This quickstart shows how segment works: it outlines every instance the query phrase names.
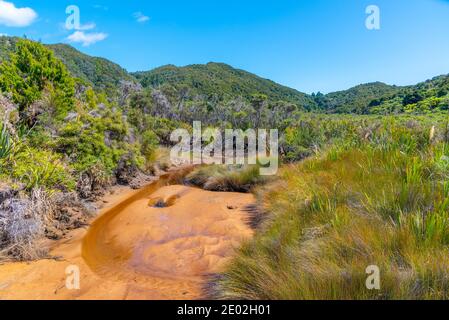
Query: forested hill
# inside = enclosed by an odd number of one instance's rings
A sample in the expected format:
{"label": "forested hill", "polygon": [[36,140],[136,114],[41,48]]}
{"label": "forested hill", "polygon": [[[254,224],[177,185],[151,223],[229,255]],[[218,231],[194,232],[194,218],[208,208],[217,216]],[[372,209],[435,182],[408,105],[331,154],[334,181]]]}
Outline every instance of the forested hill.
{"label": "forested hill", "polygon": [[379,82],[374,82],[376,83],[363,84],[344,91],[335,92],[325,95],[318,94],[314,96],[316,102],[321,110],[325,110],[330,113],[365,113],[369,112],[371,102],[381,97],[392,96],[396,94],[400,91],[400,87],[392,86]]}
{"label": "forested hill", "polygon": [[[105,89],[117,87],[122,80],[126,80],[131,81],[135,79],[124,69],[120,66],[104,58],[92,57],[82,53],[69,45],[63,44],[56,44],[54,45],[45,45],[54,52],[55,56],[63,62],[73,77],[78,78],[97,89]],[[15,52],[17,41],[21,38],[15,37],[10,37],[2,36],[0,39],[0,61],[8,58],[11,52]]]}
{"label": "forested hill", "polygon": [[113,86],[117,86],[121,81],[125,80],[130,81],[134,80],[132,76],[124,69],[120,66],[104,58],[92,57],[82,53],[69,45],[64,44],[48,45],[48,47],[54,51],[56,57],[60,58],[74,77],[79,78],[98,88],[107,88]]}
{"label": "forested hill", "polygon": [[411,113],[422,113],[445,110],[449,109],[449,75],[442,75],[416,85],[399,87],[387,85],[379,82],[360,85],[352,88],[348,90],[336,92],[325,95],[319,94],[314,94],[313,97],[319,109],[329,113],[345,113],[368,114],[397,114],[406,112]]}
{"label": "forested hill", "polygon": [[[236,69],[223,63],[213,63],[192,65],[181,67],[169,65],[143,72],[129,73],[119,65],[103,58],[91,57],[66,44],[47,45],[66,66],[72,76],[81,79],[96,89],[105,90],[111,94],[120,90],[121,81],[140,83],[144,88],[153,88],[162,91],[172,103],[211,103],[215,105],[222,105],[227,102],[240,99],[247,102],[253,101],[255,96],[264,96],[269,103],[275,104],[281,100],[284,104],[292,104],[298,106],[297,110],[315,111],[329,113],[377,114],[418,113],[424,113],[445,110],[449,109],[449,75],[443,75],[416,85],[400,87],[388,85],[380,82],[364,84],[342,91],[335,92],[324,95],[320,93],[309,95],[276,83],[243,70]],[[2,36],[0,40],[0,61],[6,59],[14,51],[19,38]]]}
{"label": "forested hill", "polygon": [[209,63],[204,65],[191,65],[183,67],[178,67],[171,65],[164,66],[147,72],[138,72],[133,74],[141,83],[145,87],[158,87],[164,85],[170,85],[178,91],[184,91],[191,96],[199,96],[226,100],[240,96],[249,101],[254,94],[262,94],[267,96],[270,101],[283,101],[295,104],[307,110],[313,110],[316,105],[311,96],[298,91],[278,84],[270,80],[264,79],[246,71],[236,69],[226,64],[220,63]]}
{"label": "forested hill", "polygon": [[[164,66],[150,71],[133,73],[129,73],[120,66],[106,59],[89,56],[66,44],[56,44],[54,45],[47,45],[66,66],[72,76],[83,80],[97,89],[117,89],[121,80],[139,82],[145,87],[162,88],[185,100],[196,100],[227,101],[240,98],[249,101],[256,95],[265,95],[269,101],[275,102],[280,101],[297,105],[300,109],[311,110],[317,105],[311,96],[260,77],[245,71],[236,69],[228,65],[220,63],[210,63],[203,65],[193,65],[184,67]],[[19,38],[15,37],[0,37],[0,61],[6,59],[14,49]]]}

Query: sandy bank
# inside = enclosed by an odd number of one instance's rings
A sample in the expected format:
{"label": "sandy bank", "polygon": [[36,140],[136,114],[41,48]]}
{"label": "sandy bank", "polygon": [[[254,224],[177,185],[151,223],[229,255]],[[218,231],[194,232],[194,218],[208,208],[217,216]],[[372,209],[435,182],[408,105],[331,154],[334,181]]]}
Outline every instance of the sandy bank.
{"label": "sandy bank", "polygon": [[[255,201],[250,194],[209,192],[179,185],[165,186],[163,180],[137,191],[115,194],[107,197],[104,209],[90,227],[72,232],[68,238],[54,244],[51,255],[58,259],[37,261],[28,263],[11,263],[0,266],[0,299],[199,299],[203,297],[201,288],[206,275],[220,271],[233,254],[234,249],[244,241],[252,236],[252,231],[245,222],[246,213],[245,208]],[[65,285],[66,281],[66,268],[72,265],[78,266],[80,270],[80,290],[68,290]]]}

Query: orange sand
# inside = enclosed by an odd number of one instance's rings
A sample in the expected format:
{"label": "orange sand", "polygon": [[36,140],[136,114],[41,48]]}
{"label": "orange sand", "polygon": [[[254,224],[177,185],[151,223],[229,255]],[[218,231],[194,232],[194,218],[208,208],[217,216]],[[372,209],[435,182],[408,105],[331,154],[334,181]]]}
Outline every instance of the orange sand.
{"label": "orange sand", "polygon": [[[163,179],[139,191],[113,197],[98,219],[87,229],[80,229],[73,232],[68,239],[57,243],[51,253],[58,260],[44,260],[28,263],[11,263],[0,266],[0,299],[195,299],[203,298],[202,287],[206,276],[220,271],[233,254],[235,248],[252,236],[252,231],[245,222],[245,207],[254,202],[253,196],[248,194],[209,192],[183,186],[165,186]],[[80,267],[80,290],[68,290],[65,285],[66,281],[66,268],[71,265]],[[162,199],[171,206],[164,208],[149,207]]]}

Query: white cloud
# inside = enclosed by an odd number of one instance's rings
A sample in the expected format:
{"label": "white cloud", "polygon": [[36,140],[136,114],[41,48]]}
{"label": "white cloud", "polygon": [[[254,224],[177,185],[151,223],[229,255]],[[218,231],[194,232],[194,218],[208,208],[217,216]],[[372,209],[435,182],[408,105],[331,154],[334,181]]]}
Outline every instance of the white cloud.
{"label": "white cloud", "polygon": [[32,9],[27,7],[21,8],[17,8],[13,3],[2,0],[0,0],[0,25],[4,25],[10,27],[24,27],[28,26],[34,22],[38,16],[36,12]]}
{"label": "white cloud", "polygon": [[134,18],[138,21],[136,22],[143,23],[149,21],[150,19],[149,17],[145,15],[141,12],[135,12],[134,14]]}
{"label": "white cloud", "polygon": [[107,34],[103,33],[86,33],[82,31],[77,31],[71,35],[67,38],[70,42],[79,43],[80,43],[84,46],[89,46],[98,42],[101,41],[105,40],[108,36]]}
{"label": "white cloud", "polygon": [[6,37],[9,35],[5,33],[0,33],[0,37]]}

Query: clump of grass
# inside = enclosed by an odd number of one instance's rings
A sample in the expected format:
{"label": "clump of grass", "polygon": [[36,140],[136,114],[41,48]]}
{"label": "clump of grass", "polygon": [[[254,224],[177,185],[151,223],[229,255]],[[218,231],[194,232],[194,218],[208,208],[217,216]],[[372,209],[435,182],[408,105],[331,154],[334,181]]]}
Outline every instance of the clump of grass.
{"label": "clump of grass", "polygon": [[214,165],[209,166],[203,166],[194,170],[185,179],[186,183],[194,185],[210,191],[229,192],[250,192],[253,188],[266,182],[268,178],[260,175],[260,167],[257,165],[234,165],[230,166]]}
{"label": "clump of grass", "polygon": [[45,235],[45,226],[51,223],[54,210],[54,203],[48,193],[41,189],[36,189],[31,192],[30,196],[24,196],[21,198],[11,198],[0,204],[0,260],[6,260],[10,259],[18,261],[25,261],[38,259],[47,256],[47,251],[40,245],[39,240],[43,239]]}
{"label": "clump of grass", "polygon": [[0,179],[7,180],[16,181],[21,184],[29,191],[39,188],[56,189],[67,191],[75,189],[75,182],[72,176],[71,168],[63,163],[61,156],[49,150],[35,148],[27,145],[24,132],[13,138],[7,129],[5,125],[0,125]]}
{"label": "clump of grass", "polygon": [[153,152],[151,159],[150,158],[147,166],[150,172],[154,174],[158,174],[160,172],[164,172],[168,170],[169,168],[173,166],[171,162],[170,155],[170,151],[168,148],[160,147]]}
{"label": "clump of grass", "polygon": [[[277,184],[262,197],[268,213],[268,219],[253,240],[244,245],[225,271],[214,284],[214,297],[228,299],[449,299],[449,210],[446,155],[448,148],[440,142],[427,143],[428,134],[423,135],[419,128],[407,129],[390,125],[380,129],[364,144],[347,148],[335,148],[331,152],[282,169],[281,176],[284,184]],[[380,270],[381,290],[369,290],[366,286],[367,275],[366,268],[372,265],[378,266]]]}

